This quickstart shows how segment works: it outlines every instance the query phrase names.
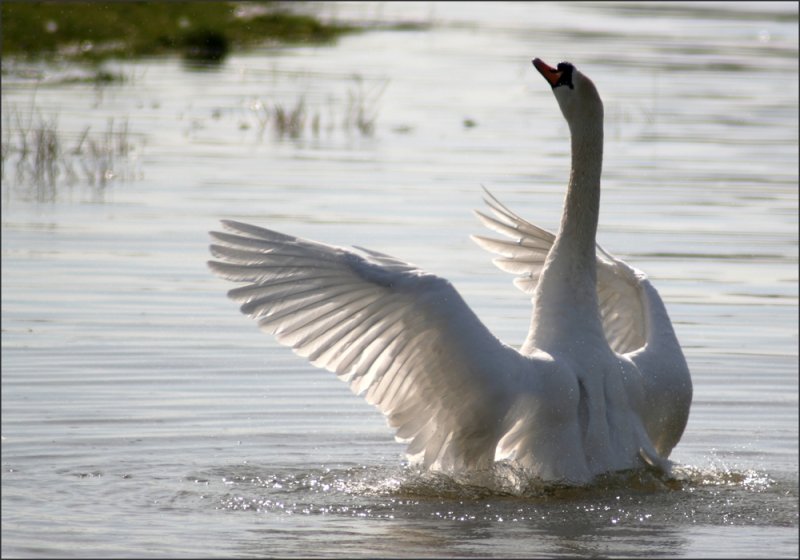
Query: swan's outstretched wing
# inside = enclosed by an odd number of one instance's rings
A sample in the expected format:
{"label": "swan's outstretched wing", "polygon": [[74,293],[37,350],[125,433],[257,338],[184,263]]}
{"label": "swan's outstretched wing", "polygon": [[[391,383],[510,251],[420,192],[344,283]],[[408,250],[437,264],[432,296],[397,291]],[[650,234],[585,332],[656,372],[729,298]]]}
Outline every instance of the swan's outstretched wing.
{"label": "swan's outstretched wing", "polygon": [[409,441],[408,454],[425,464],[447,469],[486,467],[493,461],[495,446],[500,437],[500,420],[517,388],[513,387],[515,361],[524,358],[492,336],[447,281],[390,256],[359,248],[356,252],[290,236],[238,222],[224,221],[224,226],[233,233],[213,232],[212,254],[221,261],[208,262],[212,270],[223,278],[249,284],[229,291],[229,297],[242,304],[241,311],[257,320],[262,329],[275,334],[279,341],[318,366],[335,372],[386,415],[399,440]]}
{"label": "swan's outstretched wing", "polygon": [[[556,235],[525,220],[499,202],[488,190],[484,189],[486,193],[485,201],[494,216],[489,216],[479,211],[475,212],[483,224],[490,229],[511,239],[498,239],[472,235],[473,240],[484,249],[499,255],[493,261],[498,268],[519,276],[513,282],[522,291],[532,296],[537,285],[545,260]],[[647,339],[647,324],[645,318],[643,295],[638,286],[638,278],[644,274],[606,253],[598,244],[597,267],[597,284],[598,298],[605,334],[611,348],[618,353],[623,354],[642,348]]]}

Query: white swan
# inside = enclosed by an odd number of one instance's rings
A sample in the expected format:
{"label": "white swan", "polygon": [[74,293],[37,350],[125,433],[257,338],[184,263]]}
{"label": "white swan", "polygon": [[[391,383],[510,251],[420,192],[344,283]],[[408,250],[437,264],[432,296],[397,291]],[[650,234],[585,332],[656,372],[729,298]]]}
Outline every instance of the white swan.
{"label": "white swan", "polygon": [[521,275],[515,283],[533,298],[533,314],[529,335],[519,352],[501,342],[489,332],[449,282],[388,255],[361,248],[347,250],[232,221],[222,222],[231,233],[213,232],[211,269],[224,278],[249,284],[228,292],[263,329],[316,365],[333,371],[386,415],[399,440],[408,442],[408,458],[429,468],[447,471],[487,469],[497,460],[507,459],[546,481],[585,483],[600,473],[652,465],[669,469],[668,455],[679,440],[687,422],[692,392],[688,368],[662,301],[644,274],[596,247],[603,137],[603,105],[592,82],[567,62],[553,69],[537,58],[532,64],[549,81],[572,135],[572,167],[560,229],[556,236],[518,217],[488,194],[487,202],[496,217],[478,214],[486,225],[512,239],[475,238],[480,245],[502,256],[495,261],[500,268]]}

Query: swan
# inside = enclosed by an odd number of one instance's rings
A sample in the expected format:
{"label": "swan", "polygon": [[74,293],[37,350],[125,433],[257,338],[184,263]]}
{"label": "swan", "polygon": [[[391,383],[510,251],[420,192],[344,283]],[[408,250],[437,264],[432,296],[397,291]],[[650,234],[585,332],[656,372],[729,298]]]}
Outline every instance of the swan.
{"label": "swan", "polygon": [[571,134],[571,168],[561,223],[556,235],[517,216],[486,190],[484,199],[491,213],[476,212],[481,222],[505,238],[472,236],[480,246],[498,255],[494,264],[518,276],[514,283],[533,299],[529,334],[518,351],[494,337],[448,281],[387,254],[359,247],[345,249],[230,220],[222,220],[227,232],[212,232],[210,269],[222,278],[247,284],[227,293],[265,330],[316,366],[332,371],[385,415],[398,440],[406,443],[409,462],[443,472],[468,472],[490,469],[496,461],[510,461],[540,480],[581,485],[604,473],[652,466],[669,471],[668,456],[684,432],[692,397],[692,384],[688,368],[662,299],[645,274],[603,250],[595,241],[598,222],[603,141],[603,104],[593,83],[572,64],[564,61],[553,68],[537,58],[531,62],[551,87]]}

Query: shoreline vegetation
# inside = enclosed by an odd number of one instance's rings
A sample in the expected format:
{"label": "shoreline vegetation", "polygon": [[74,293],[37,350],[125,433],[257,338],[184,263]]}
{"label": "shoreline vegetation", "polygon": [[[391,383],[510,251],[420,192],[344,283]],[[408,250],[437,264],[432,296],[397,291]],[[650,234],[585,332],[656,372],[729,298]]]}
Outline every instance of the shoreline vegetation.
{"label": "shoreline vegetation", "polygon": [[[201,62],[219,62],[233,50],[269,44],[324,43],[334,41],[343,34],[364,31],[364,27],[340,23],[325,23],[310,15],[297,13],[297,3],[265,2],[176,1],[172,2],[138,1],[110,2],[25,2],[17,0],[2,1],[2,55],[27,59],[58,59],[88,63],[98,63],[110,58],[132,58],[151,55],[178,54],[189,60]],[[407,29],[410,25],[401,23],[393,27]]]}

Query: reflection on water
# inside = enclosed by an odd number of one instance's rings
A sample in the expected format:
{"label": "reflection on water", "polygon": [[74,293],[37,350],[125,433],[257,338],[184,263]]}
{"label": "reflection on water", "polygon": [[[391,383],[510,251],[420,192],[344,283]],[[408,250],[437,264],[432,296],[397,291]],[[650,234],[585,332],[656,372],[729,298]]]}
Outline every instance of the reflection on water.
{"label": "reflection on water", "polygon": [[[3,65],[2,346],[2,556],[311,556],[724,556],[797,556],[798,49],[796,5],[761,3],[613,3],[315,3],[322,16],[375,21],[421,21],[431,28],[363,33],[343,38],[334,46],[259,50],[234,55],[216,68],[189,70],[176,58],[111,63],[108,70],[129,77],[124,83],[103,86],[58,78],[76,69]],[[459,480],[404,468],[402,450],[381,416],[334,377],[307,364],[257,331],[223,295],[229,287],[207,272],[207,232],[228,217],[339,245],[362,245],[403,258],[451,280],[488,327],[508,344],[520,344],[529,324],[529,302],[467,237],[479,229],[472,215],[484,184],[520,215],[551,229],[558,225],[569,158],[566,126],[529,63],[534,55],[553,62],[567,57],[590,74],[604,97],[607,119],[600,243],[650,275],[665,300],[691,367],[696,394],[685,435],[671,457],[678,465],[671,479],[644,472],[607,477],[588,488],[540,487],[506,467]],[[55,188],[37,203],[29,178],[15,182],[18,132],[10,107],[23,123],[38,111],[55,129],[76,177],[60,166]],[[134,173],[91,185],[90,139],[96,143],[97,163],[126,163]],[[103,160],[103,146],[117,146],[126,139],[129,152]],[[369,135],[357,125],[359,103],[373,121]],[[305,115],[301,133],[291,135],[291,114]],[[281,107],[286,133],[276,131]]]}

